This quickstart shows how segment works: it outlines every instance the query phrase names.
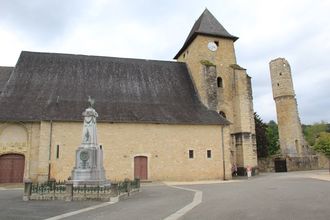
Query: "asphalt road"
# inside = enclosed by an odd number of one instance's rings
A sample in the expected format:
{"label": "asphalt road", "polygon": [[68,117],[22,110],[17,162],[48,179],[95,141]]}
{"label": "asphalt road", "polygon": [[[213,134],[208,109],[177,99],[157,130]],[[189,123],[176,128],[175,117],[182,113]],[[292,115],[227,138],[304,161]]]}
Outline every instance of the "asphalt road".
{"label": "asphalt road", "polygon": [[[187,212],[179,219],[199,220],[203,219],[248,220],[268,219],[313,220],[330,220],[330,181],[319,180],[308,178],[299,172],[294,173],[279,173],[265,174],[246,180],[241,180],[234,182],[230,182],[210,184],[189,185],[179,186],[185,188],[194,189],[202,192],[202,202]],[[171,187],[161,184],[147,184],[142,187],[141,192],[115,204],[111,204],[85,212],[68,217],[63,219],[77,220],[90,219],[118,219],[122,220],[129,219],[163,219],[178,211],[193,201],[195,192],[185,190]],[[43,219],[82,209],[86,207],[91,207],[102,203],[93,201],[75,202],[53,201],[34,201],[24,202],[21,200],[22,190],[0,190],[0,219]]]}
{"label": "asphalt road", "polygon": [[281,173],[262,176],[242,182],[236,183],[189,186],[189,187],[203,191],[203,202],[198,206],[186,214],[183,219],[195,220],[206,219],[211,220],[215,219],[236,220],[244,219],[245,220],[301,220],[330,220],[330,181],[325,181],[295,176],[295,173]]}

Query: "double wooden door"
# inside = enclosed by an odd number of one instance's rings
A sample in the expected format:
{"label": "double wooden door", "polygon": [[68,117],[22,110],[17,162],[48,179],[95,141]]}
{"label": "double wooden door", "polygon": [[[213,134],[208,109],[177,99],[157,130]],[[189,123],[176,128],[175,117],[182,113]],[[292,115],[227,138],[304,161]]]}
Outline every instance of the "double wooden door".
{"label": "double wooden door", "polygon": [[24,170],[25,159],[23,155],[17,154],[6,154],[0,156],[0,183],[18,183],[23,182]]}

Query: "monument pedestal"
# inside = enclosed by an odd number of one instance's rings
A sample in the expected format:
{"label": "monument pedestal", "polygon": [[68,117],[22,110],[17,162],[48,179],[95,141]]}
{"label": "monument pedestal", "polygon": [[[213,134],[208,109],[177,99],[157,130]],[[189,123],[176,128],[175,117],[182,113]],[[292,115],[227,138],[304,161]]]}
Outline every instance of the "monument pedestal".
{"label": "monument pedestal", "polygon": [[103,154],[102,150],[98,147],[92,147],[88,148],[80,147],[76,151],[76,163],[74,168],[72,172],[72,181],[74,186],[81,185],[97,185],[101,186],[110,184],[110,182],[106,180],[105,175],[105,171],[102,165],[103,159]]}
{"label": "monument pedestal", "polygon": [[103,166],[103,151],[99,146],[97,142],[96,121],[97,113],[91,106],[83,112],[84,120],[83,137],[81,146],[76,150],[75,166],[72,172],[72,178],[71,180],[74,186],[85,185],[92,185],[103,186],[110,185],[110,181],[106,180],[104,167]]}

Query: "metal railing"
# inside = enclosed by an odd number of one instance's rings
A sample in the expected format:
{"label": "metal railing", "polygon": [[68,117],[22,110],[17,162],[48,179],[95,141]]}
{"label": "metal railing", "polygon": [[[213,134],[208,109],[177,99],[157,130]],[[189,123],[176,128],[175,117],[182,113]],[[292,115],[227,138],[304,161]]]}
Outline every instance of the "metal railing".
{"label": "metal railing", "polygon": [[45,183],[33,183],[30,181],[25,181],[24,186],[24,193],[23,200],[55,200],[57,199],[69,201],[76,200],[107,200],[111,197],[116,197],[124,193],[130,194],[133,191],[138,191],[140,187],[140,182],[139,178],[132,181],[127,179],[124,181],[111,183],[111,185],[105,186],[93,186],[89,185],[73,186],[72,182],[49,181]]}

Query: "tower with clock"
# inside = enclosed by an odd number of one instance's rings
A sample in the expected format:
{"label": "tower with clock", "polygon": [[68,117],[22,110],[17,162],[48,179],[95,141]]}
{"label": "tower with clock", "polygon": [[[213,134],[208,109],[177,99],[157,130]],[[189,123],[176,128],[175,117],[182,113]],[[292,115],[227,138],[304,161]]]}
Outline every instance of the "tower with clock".
{"label": "tower with clock", "polygon": [[244,174],[247,167],[253,167],[257,168],[257,157],[255,135],[254,113],[253,109],[252,96],[251,79],[246,72],[246,70],[238,65],[236,59],[234,43],[239,38],[230,34],[211,13],[207,8],[195,23],[190,32],[182,47],[174,58],[181,62],[185,62],[189,70],[191,78],[194,84],[200,99],[204,105],[210,109],[219,113],[219,117],[225,117],[230,123],[226,144],[231,145],[230,152],[226,152],[224,156],[225,160],[229,160],[238,167],[238,171]]}

